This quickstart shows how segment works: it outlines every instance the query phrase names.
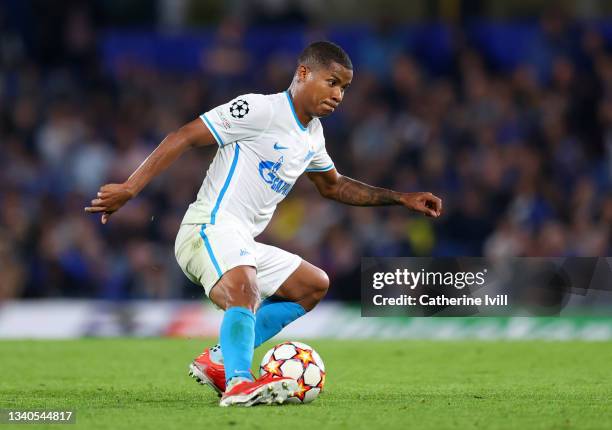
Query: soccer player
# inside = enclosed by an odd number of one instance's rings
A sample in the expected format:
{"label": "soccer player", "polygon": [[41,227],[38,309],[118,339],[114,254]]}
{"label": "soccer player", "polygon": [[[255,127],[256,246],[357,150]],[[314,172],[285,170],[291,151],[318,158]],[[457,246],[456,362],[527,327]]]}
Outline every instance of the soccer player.
{"label": "soccer player", "polygon": [[190,371],[203,383],[209,384],[221,394],[220,406],[281,403],[298,389],[295,381],[270,375],[254,380],[250,371],[254,349],[278,333],[287,325],[314,308],[327,292],[329,281],[325,272],[292,253],[255,241],[255,237],[265,229],[277,205],[289,192],[300,175],[305,172],[323,197],[356,206],[400,205],[431,217],[441,216],[442,200],[428,192],[403,193],[371,186],[339,174],[326,150],[322,126],[319,118],[331,114],[341,102],[353,76],[352,64],[347,54],[337,45],[324,41],[310,44],[300,55],[294,77],[287,91],[271,95],[245,94],[211,110],[168,135],[124,183],[103,185],[86,212],[101,213],[101,223],[106,224],[113,213],[134,197],[153,179],[190,148],[217,144],[218,148],[194,203],[190,205],[182,221],[175,245],[175,254],[180,267],[191,281],[202,286],[212,302],[225,311],[220,330],[219,345],[206,350],[190,364]]}

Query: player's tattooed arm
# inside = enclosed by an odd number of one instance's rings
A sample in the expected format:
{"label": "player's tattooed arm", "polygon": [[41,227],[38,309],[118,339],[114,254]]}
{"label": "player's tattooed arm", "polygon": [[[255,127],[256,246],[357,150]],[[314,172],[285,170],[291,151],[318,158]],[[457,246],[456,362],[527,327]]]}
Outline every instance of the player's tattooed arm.
{"label": "player's tattooed arm", "polygon": [[170,133],[130,176],[125,182],[116,184],[107,184],[102,186],[98,192],[96,198],[91,201],[91,206],[84,209],[89,213],[101,213],[101,221],[104,225],[113,213],[134,197],[154,178],[166,169],[188,149],[197,146],[212,145],[217,142],[209,130],[199,118],[185,125],[176,131]]}
{"label": "player's tattooed arm", "polygon": [[334,194],[329,197],[344,204],[359,206],[383,206],[400,204],[401,193],[382,188],[374,187],[348,177],[340,175]]}
{"label": "player's tattooed arm", "polygon": [[335,169],[325,172],[309,172],[308,177],[315,185],[322,196],[345,204],[357,206],[377,206],[400,205],[431,217],[437,217],[441,215],[442,209],[442,203],[441,199],[428,192],[402,193],[369,185],[348,177],[339,174]]}

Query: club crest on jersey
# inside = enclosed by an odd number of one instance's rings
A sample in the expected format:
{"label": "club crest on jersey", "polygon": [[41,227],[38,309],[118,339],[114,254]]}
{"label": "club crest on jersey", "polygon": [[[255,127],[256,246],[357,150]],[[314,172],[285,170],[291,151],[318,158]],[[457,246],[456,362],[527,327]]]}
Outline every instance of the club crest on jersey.
{"label": "club crest on jersey", "polygon": [[272,161],[261,161],[259,164],[259,172],[260,176],[270,187],[274,191],[286,196],[290,190],[293,184],[287,183],[279,177],[277,173],[285,159],[281,156],[276,162]]}

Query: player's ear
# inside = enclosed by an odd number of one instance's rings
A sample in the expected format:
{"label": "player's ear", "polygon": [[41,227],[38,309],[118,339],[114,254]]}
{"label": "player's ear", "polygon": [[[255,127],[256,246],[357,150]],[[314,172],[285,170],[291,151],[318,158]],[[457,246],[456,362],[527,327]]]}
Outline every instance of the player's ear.
{"label": "player's ear", "polygon": [[303,82],[307,79],[310,72],[310,69],[306,66],[302,64],[300,64],[297,69],[296,73],[298,80],[298,82]]}

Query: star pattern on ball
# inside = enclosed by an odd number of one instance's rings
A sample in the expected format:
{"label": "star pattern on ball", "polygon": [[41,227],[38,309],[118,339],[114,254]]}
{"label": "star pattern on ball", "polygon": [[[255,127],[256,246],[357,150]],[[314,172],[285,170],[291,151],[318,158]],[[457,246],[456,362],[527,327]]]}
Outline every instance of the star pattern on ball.
{"label": "star pattern on ball", "polygon": [[299,359],[303,364],[304,368],[306,368],[307,367],[309,363],[314,363],[316,364],[312,356],[311,350],[307,350],[296,347],[297,354],[293,358]]}
{"label": "star pattern on ball", "polygon": [[312,387],[305,385],[301,377],[297,382],[298,382],[298,389],[295,393],[294,396],[298,398],[299,400],[303,402],[306,394],[308,391],[312,389]]}
{"label": "star pattern on ball", "polygon": [[250,109],[249,110],[249,105],[247,101],[242,99],[238,99],[231,104],[230,109],[230,114],[235,118],[242,118],[248,114]]}
{"label": "star pattern on ball", "polygon": [[282,376],[282,372],[280,368],[281,364],[282,365],[283,361],[272,360],[266,364],[263,368],[265,371],[271,374],[279,376]]}
{"label": "star pattern on ball", "polygon": [[322,371],[321,372],[321,379],[319,383],[316,387],[320,389],[322,392],[326,377],[326,373]]}

